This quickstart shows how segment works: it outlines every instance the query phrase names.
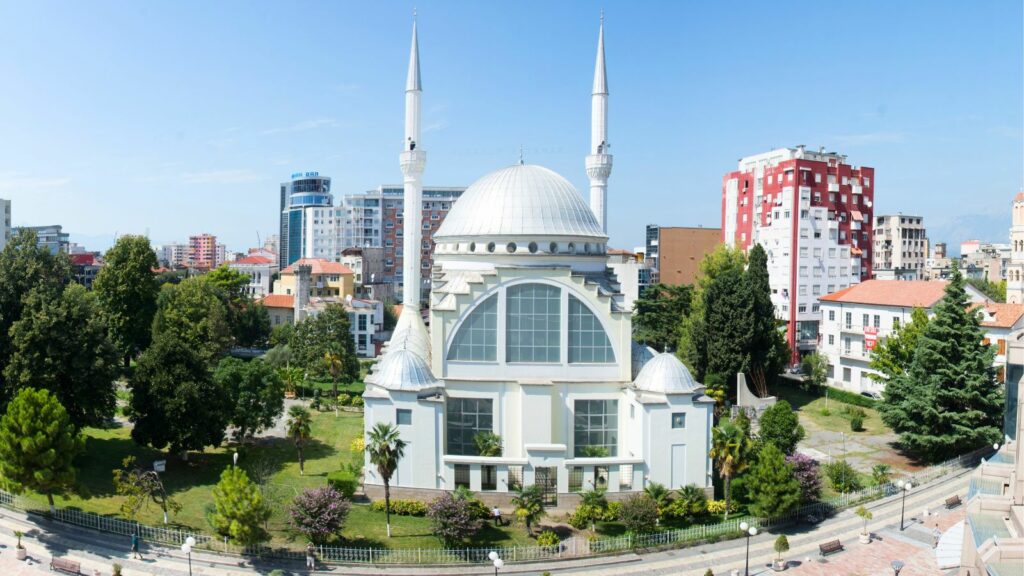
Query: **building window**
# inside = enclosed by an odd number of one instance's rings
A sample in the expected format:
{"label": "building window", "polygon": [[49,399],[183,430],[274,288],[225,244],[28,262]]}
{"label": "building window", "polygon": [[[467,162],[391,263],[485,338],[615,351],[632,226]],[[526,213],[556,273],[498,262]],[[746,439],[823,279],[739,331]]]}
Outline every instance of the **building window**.
{"label": "building window", "polygon": [[481,465],[481,490],[486,491],[493,491],[497,489],[497,467],[494,465]]}
{"label": "building window", "polygon": [[614,362],[614,354],[608,337],[598,319],[589,308],[574,296],[569,295],[569,363],[609,363]]}
{"label": "building window", "polygon": [[[847,367],[843,367],[843,382],[849,383],[851,380],[851,368]],[[849,353],[849,351],[846,352]]]}
{"label": "building window", "polygon": [[470,488],[470,466],[467,464],[454,464],[454,482],[456,488],[461,487]]}
{"label": "building window", "polygon": [[620,491],[624,491],[631,490],[633,485],[633,465],[626,464],[624,465],[620,465],[619,470],[620,474],[619,483],[619,487]]}
{"label": "building window", "polygon": [[412,414],[410,409],[397,409],[396,416],[396,421],[397,425],[412,425]]}
{"label": "building window", "polygon": [[869,315],[867,314],[863,314],[862,317],[862,327],[866,327],[869,326]]}
{"label": "building window", "polygon": [[560,292],[558,288],[541,284],[525,284],[508,287],[506,301],[506,361],[511,362],[542,362],[549,363],[560,362]]}
{"label": "building window", "polygon": [[848,329],[852,327],[852,313],[848,312],[846,313],[845,314],[845,325]]}
{"label": "building window", "polygon": [[568,488],[569,492],[579,492],[582,490],[583,476],[583,467],[579,466],[572,466],[569,471],[569,477]]}
{"label": "building window", "polygon": [[474,309],[463,323],[452,342],[448,355],[448,360],[492,362],[496,360],[497,314],[497,294],[487,298]]}
{"label": "building window", "polygon": [[508,466],[508,488],[511,492],[522,488],[523,476],[523,466]]}
{"label": "building window", "polygon": [[835,321],[835,311],[833,310],[829,310],[828,317],[829,321]]}
{"label": "building window", "polygon": [[830,346],[834,345],[834,335],[830,334],[828,336],[828,343]]}
{"label": "building window", "polygon": [[446,407],[447,453],[453,455],[478,455],[478,450],[474,438],[480,432],[493,432],[493,403],[492,399],[466,398],[449,398]]}
{"label": "building window", "polygon": [[681,429],[685,428],[686,414],[682,412],[672,413],[671,427],[674,429]]}
{"label": "building window", "polygon": [[574,457],[612,457],[617,455],[617,416],[618,400],[576,400],[574,404]]}
{"label": "building window", "polygon": [[898,330],[900,326],[900,318],[896,316],[895,315],[892,319],[892,329],[894,330]]}
{"label": "building window", "polygon": [[880,328],[880,315],[874,315],[873,318],[873,324],[876,329]]}

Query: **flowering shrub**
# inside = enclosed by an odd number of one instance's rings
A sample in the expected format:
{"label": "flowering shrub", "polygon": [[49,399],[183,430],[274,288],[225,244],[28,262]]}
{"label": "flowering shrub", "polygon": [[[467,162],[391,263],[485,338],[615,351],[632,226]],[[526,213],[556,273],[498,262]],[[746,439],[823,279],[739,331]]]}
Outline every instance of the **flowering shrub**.
{"label": "flowering shrub", "polygon": [[472,537],[481,527],[482,523],[475,515],[472,503],[473,501],[455,497],[450,493],[446,492],[431,502],[427,509],[427,515],[430,519],[433,533],[443,542],[449,546],[461,544],[463,540]]}
{"label": "flowering shrub", "polygon": [[800,453],[796,453],[786,457],[786,461],[793,469],[794,474],[800,484],[801,496],[801,502],[806,503],[816,501],[820,496],[822,487],[822,483],[819,466],[818,462],[810,457]]}
{"label": "flowering shrub", "polygon": [[361,454],[365,451],[365,439],[361,436],[356,436],[350,443],[350,452]]}
{"label": "flowering shrub", "polygon": [[322,544],[328,541],[332,536],[340,534],[350,509],[350,503],[344,498],[342,494],[329,485],[324,487],[308,489],[297,496],[288,510],[292,527],[315,544]]}
{"label": "flowering shrub", "polygon": [[[707,503],[707,510],[709,514],[723,514],[726,510],[726,500],[709,500]],[[738,507],[737,502],[732,502],[729,509],[730,513],[737,511]]]}

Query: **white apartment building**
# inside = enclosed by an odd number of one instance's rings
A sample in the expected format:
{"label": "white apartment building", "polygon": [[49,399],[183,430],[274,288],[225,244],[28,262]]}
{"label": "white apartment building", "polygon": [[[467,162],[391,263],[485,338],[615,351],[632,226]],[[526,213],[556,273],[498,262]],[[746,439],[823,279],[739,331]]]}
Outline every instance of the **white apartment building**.
{"label": "white apartment building", "polygon": [[895,279],[908,280],[924,279],[924,274],[929,254],[929,243],[922,217],[899,213],[892,215],[876,215],[873,236],[875,258],[873,263],[875,277],[891,276]]}
{"label": "white apartment building", "polygon": [[619,285],[619,289],[623,296],[623,306],[628,310],[633,310],[634,303],[646,286],[650,285],[651,275],[649,266],[641,253],[620,249],[608,249],[608,266],[613,272]]}
{"label": "white apartment building", "polygon": [[[911,321],[913,309],[920,307],[927,310],[930,316],[932,307],[943,297],[947,282],[936,280],[899,281],[873,279],[821,297],[822,334],[819,349],[829,360],[828,385],[854,392],[881,393],[883,386],[868,376],[875,372],[869,368],[871,349],[895,330]],[[991,306],[988,297],[967,284],[966,289],[971,302]],[[998,322],[1011,313],[1004,309]],[[994,336],[999,339],[998,332],[993,332]]]}
{"label": "white apartment building", "polygon": [[246,294],[254,298],[261,298],[271,293],[271,284],[273,276],[278,270],[278,263],[276,257],[271,257],[258,254],[251,254],[228,264],[229,269],[246,274],[251,279],[245,289]]}
{"label": "white apartment building", "polygon": [[12,233],[11,218],[11,200],[0,199],[0,250],[3,250],[7,243],[11,238]]}

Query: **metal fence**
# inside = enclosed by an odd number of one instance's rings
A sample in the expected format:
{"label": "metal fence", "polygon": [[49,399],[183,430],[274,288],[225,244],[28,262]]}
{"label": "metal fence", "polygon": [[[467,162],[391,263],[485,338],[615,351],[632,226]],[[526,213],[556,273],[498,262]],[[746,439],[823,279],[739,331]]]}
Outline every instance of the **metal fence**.
{"label": "metal fence", "polygon": [[[532,546],[444,549],[389,549],[321,546],[317,550],[318,559],[326,563],[349,564],[419,564],[423,565],[474,564],[488,562],[488,554],[494,550],[507,562],[524,562],[615,553],[628,550],[670,547],[740,536],[743,532],[740,528],[741,521],[760,528],[784,525],[809,519],[819,520],[833,515],[843,509],[898,493],[899,489],[893,481],[880,485],[806,505],[787,515],[765,519],[744,517],[706,525],[698,525],[646,534],[627,534],[622,536],[586,539],[574,538],[550,547]],[[53,514],[36,502],[0,490],[0,506],[46,516],[69,525],[127,536],[136,533],[145,541],[177,546],[190,536],[196,539],[196,547],[218,552],[301,561],[306,552],[280,547],[240,547],[206,534],[176,529],[150,526],[109,516],[103,516],[74,509],[56,508]],[[985,447],[907,476],[916,485],[927,483],[952,473],[976,466],[993,449]]]}

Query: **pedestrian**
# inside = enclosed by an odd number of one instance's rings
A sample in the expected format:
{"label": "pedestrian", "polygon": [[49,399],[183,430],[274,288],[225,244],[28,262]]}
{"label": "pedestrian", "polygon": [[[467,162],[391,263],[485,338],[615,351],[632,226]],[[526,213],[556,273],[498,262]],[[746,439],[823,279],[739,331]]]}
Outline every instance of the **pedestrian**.
{"label": "pedestrian", "polygon": [[501,512],[499,508],[496,506],[492,508],[492,514],[496,526],[502,526],[502,521]]}
{"label": "pedestrian", "polygon": [[139,538],[137,533],[133,533],[131,536],[131,553],[132,559],[142,559],[141,555],[139,551]]}
{"label": "pedestrian", "polygon": [[308,570],[313,571],[315,568],[315,545],[311,542],[307,545],[306,552],[306,566]]}

